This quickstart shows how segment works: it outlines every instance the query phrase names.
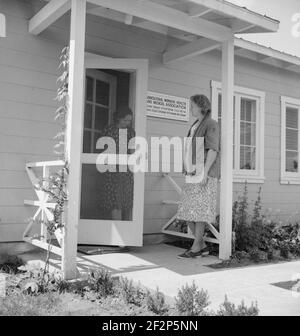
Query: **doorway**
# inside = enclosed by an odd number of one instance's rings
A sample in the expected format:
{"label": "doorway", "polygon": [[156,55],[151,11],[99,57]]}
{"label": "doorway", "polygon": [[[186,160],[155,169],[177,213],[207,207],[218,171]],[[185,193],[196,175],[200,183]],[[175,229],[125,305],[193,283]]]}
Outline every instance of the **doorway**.
{"label": "doorway", "polygon": [[[101,137],[110,136],[117,142],[116,135],[119,131],[116,116],[119,110],[125,107],[132,111],[132,116],[126,126],[127,133],[133,137],[134,135],[145,136],[145,120],[147,76],[147,63],[143,60],[137,64],[130,60],[119,60],[93,55],[91,59],[93,64],[89,67],[87,60],[86,64],[84,122],[81,161],[81,196],[78,243],[83,244],[115,245],[124,246],[142,246],[143,220],[143,205],[141,201],[144,190],[144,173],[127,171],[122,170],[122,164],[117,164],[115,172],[101,172],[97,163],[97,158],[103,150],[97,148],[97,142]],[[139,88],[140,82],[144,84]],[[116,153],[116,157],[120,156]]]}

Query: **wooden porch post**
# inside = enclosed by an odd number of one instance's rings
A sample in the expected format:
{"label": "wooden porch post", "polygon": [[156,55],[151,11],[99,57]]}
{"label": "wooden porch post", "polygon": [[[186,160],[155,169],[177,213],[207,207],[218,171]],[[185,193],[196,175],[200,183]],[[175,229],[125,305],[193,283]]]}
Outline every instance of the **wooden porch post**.
{"label": "wooden porch post", "polygon": [[222,47],[222,115],[221,138],[221,177],[220,200],[220,235],[219,258],[226,260],[231,256],[232,236],[232,208],[233,176],[233,106],[234,84],[234,36],[230,40],[223,42]]}
{"label": "wooden porch post", "polygon": [[64,279],[72,279],[76,278],[77,273],[76,265],[77,249],[80,197],[81,165],[80,161],[82,144],[83,121],[84,101],[84,74],[85,40],[86,18],[86,0],[72,0],[71,5],[70,49],[69,68],[69,106],[66,135],[66,158],[70,166],[70,173],[68,179],[68,201],[66,219],[66,224],[63,241],[62,271]]}

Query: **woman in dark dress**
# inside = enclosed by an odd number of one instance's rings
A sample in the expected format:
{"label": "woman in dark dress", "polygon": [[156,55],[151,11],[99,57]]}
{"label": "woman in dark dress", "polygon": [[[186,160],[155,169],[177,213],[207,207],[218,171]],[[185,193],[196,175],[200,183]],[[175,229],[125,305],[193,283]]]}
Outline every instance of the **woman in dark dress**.
{"label": "woman in dark dress", "polygon": [[[107,171],[103,174],[104,180],[100,200],[100,207],[110,214],[110,219],[115,220],[132,220],[133,196],[133,173],[128,169],[125,171],[119,171],[119,166],[117,166],[116,172],[111,172]],[[135,137],[135,132],[132,126],[133,115],[132,110],[128,107],[119,107],[115,115],[115,122],[101,131],[101,136],[110,137],[114,139],[116,146],[116,154],[119,154],[119,142],[123,141],[122,145],[126,148],[129,140]],[[123,139],[124,138],[119,139],[119,129],[127,130],[127,138]],[[127,150],[127,154],[130,154],[130,150]]]}

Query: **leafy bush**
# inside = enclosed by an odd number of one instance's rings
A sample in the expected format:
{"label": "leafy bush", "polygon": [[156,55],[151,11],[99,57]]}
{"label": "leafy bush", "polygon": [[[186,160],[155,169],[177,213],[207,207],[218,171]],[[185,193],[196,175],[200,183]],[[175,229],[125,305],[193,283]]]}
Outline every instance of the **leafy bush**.
{"label": "leafy bush", "polygon": [[56,292],[56,291],[60,293],[64,292],[68,290],[70,286],[68,282],[62,279],[60,273],[48,272],[44,269],[33,266],[22,266],[18,268],[18,270],[25,272],[19,275],[19,280],[16,286],[20,290],[29,294],[34,294],[52,292]]}
{"label": "leafy bush", "polygon": [[24,263],[18,256],[14,256],[6,254],[2,254],[1,256],[0,254],[0,272],[2,272],[10,274],[15,274],[19,272],[18,267],[19,267],[25,264]]}
{"label": "leafy bush", "polygon": [[276,227],[273,232],[273,237],[271,242],[273,248],[278,249],[280,250],[283,257],[288,258],[290,253],[297,256],[300,256],[300,235],[299,237],[300,229],[300,225],[299,223],[295,223],[295,224]]}
{"label": "leafy bush", "polygon": [[257,199],[254,205],[253,214],[249,214],[248,206],[248,197],[247,184],[245,184],[243,194],[233,205],[233,229],[235,233],[233,256],[240,252],[244,252],[249,258],[257,262],[262,261],[267,261],[273,259],[278,259],[280,253],[282,257],[287,258],[300,255],[300,235],[299,237],[300,228],[299,223],[284,225],[286,226],[281,225],[280,221],[270,219],[270,215],[262,214],[261,189],[259,189]]}
{"label": "leafy bush", "polygon": [[167,305],[165,301],[165,297],[163,293],[159,291],[158,287],[154,294],[151,294],[148,290],[147,293],[146,302],[148,310],[153,312],[158,315],[165,315],[167,314],[169,310],[169,306]]}
{"label": "leafy bush", "polygon": [[178,294],[175,300],[175,305],[177,310],[180,315],[189,316],[203,316],[207,315],[206,309],[210,303],[208,300],[208,293],[202,289],[200,292],[194,282],[191,286],[187,285],[182,287],[178,292]]}
{"label": "leafy bush", "polygon": [[121,277],[119,281],[119,291],[120,295],[126,303],[131,304],[133,304],[137,306],[142,306],[146,296],[146,293],[139,287],[141,286],[135,286],[133,285],[133,281],[126,278]]}
{"label": "leafy bush", "polygon": [[216,314],[218,316],[256,316],[259,314],[259,310],[257,306],[257,303],[253,304],[253,302],[250,307],[245,306],[244,301],[242,301],[242,303],[236,307],[237,306],[233,303],[229,302],[227,297],[226,295],[224,303],[221,304]]}
{"label": "leafy bush", "polygon": [[96,270],[91,270],[88,275],[87,283],[87,287],[91,290],[95,292],[96,292],[98,298],[105,297],[106,297],[113,294],[114,293],[114,289],[115,281],[107,270],[103,269],[98,269]]}

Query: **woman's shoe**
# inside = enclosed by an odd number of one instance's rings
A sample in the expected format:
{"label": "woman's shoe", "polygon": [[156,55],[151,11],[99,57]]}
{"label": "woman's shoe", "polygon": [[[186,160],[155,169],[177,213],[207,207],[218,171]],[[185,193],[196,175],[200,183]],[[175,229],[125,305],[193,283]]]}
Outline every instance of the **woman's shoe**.
{"label": "woman's shoe", "polygon": [[205,256],[209,255],[209,251],[210,252],[208,247],[207,246],[205,247],[204,248],[200,250],[201,254],[201,256]]}
{"label": "woman's shoe", "polygon": [[177,258],[181,259],[194,258],[196,257],[193,252],[189,249],[190,250],[187,250],[183,253],[177,256]]}

